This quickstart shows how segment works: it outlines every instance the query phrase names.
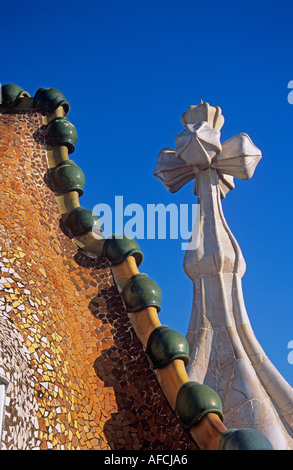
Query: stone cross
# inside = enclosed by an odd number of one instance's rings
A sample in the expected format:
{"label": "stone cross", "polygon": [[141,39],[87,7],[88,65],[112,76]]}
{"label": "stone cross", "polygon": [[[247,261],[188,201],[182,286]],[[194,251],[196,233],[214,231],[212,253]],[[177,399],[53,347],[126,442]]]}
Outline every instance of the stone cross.
{"label": "stone cross", "polygon": [[266,435],[275,449],[293,449],[293,390],[271,363],[255,337],[247,314],[243,297],[241,280],[246,268],[245,262],[239,246],[228,226],[223,214],[221,200],[234,186],[234,177],[245,180],[251,178],[261,157],[261,152],[253,143],[247,134],[242,133],[233,137],[224,143],[220,143],[220,130],[225,122],[220,108],[200,101],[199,105],[190,107],[180,118],[185,130],[175,137],[176,149],[165,148],[159,153],[154,174],[170,192],[175,192],[188,182],[195,178],[194,193],[198,196],[199,212],[184,260],[184,271],[193,282],[194,292],[193,305],[187,335],[191,360],[187,370],[190,379],[206,384],[216,390],[222,400],[226,426],[236,428],[251,427]]}

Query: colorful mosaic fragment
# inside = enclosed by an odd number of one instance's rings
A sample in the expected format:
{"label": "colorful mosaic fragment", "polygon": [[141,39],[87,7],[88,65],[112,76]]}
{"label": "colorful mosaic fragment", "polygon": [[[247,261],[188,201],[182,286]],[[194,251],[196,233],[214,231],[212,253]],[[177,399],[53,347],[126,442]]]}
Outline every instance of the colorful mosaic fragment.
{"label": "colorful mosaic fragment", "polygon": [[1,244],[0,259],[1,276],[0,285],[0,340],[1,344],[0,375],[7,383],[2,436],[2,449],[79,449],[83,450],[138,449],[164,450],[195,449],[195,445],[184,430],[162,394],[147,356],[136,336],[115,282],[109,264],[105,259],[86,256],[61,230],[60,217],[54,194],[45,183],[44,176],[48,169],[42,115],[35,110],[23,111],[2,108],[0,112],[0,182],[1,190],[0,227]]}

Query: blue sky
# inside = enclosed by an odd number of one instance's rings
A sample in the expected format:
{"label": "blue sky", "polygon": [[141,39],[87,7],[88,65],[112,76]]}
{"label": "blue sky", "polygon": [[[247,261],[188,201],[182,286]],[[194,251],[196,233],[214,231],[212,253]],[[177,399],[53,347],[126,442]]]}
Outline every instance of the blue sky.
{"label": "blue sky", "polygon": [[[289,383],[293,384],[293,365],[288,362],[288,342],[293,339],[292,236],[293,105],[288,102],[288,82],[293,79],[292,1],[216,1],[166,0],[30,1],[1,1],[1,83],[17,83],[33,96],[39,87],[56,87],[64,93],[72,108],[68,117],[77,129],[79,138],[72,158],[84,171],[86,178],[85,192],[80,201],[83,206],[92,209],[98,202],[114,206],[115,196],[123,196],[124,204],[136,203],[146,209],[147,204],[191,204],[196,202],[191,182],[175,194],[170,194],[152,174],[159,151],[164,147],[174,147],[174,137],[183,130],[179,117],[189,106],[202,100],[221,107],[226,120],[222,132],[222,142],[241,132],[247,133],[262,152],[263,157],[250,181],[235,180],[236,187],[223,202],[225,217],[243,252],[247,265],[243,281],[245,303],[256,336],[269,357]],[[144,240],[138,240],[145,257],[141,269],[160,285],[163,295],[161,321],[185,334],[189,323],[193,286],[182,270],[183,254],[180,240]]]}

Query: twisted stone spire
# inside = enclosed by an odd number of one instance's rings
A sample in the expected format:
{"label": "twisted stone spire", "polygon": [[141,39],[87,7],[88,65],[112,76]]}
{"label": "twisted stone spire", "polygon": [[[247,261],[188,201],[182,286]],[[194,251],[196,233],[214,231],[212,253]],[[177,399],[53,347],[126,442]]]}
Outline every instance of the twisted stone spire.
{"label": "twisted stone spire", "polygon": [[190,106],[180,119],[185,129],[175,139],[176,149],[165,148],[159,153],[154,174],[166,187],[170,192],[176,192],[190,180],[195,179],[194,193],[198,196],[199,211],[184,260],[184,271],[193,283],[194,293],[193,304],[187,336],[190,348],[191,361],[187,371],[190,379],[207,384],[219,393],[222,401],[226,424],[230,427],[248,427],[253,428],[266,435],[275,449],[293,449],[293,390],[276,369],[269,360],[254,335],[246,310],[243,296],[241,279],[246,269],[245,261],[239,246],[230,230],[224,217],[221,202],[229,190],[234,188],[234,177],[241,179],[251,179],[262,153],[253,143],[247,134],[236,135],[224,143],[220,143],[220,130],[224,123],[224,118],[219,107],[211,106],[201,100],[198,106]]}

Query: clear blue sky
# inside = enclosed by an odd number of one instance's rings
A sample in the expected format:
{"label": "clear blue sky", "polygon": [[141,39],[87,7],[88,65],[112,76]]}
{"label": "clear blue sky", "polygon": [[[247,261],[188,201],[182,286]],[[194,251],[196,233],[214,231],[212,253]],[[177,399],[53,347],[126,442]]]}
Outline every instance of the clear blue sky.
{"label": "clear blue sky", "polygon": [[[244,296],[249,316],[257,338],[271,360],[293,386],[293,366],[288,361],[288,342],[293,339],[292,237],[293,106],[288,101],[288,82],[293,79],[292,1],[224,1],[154,0],[38,1],[1,1],[1,83],[17,83],[33,96],[39,87],[55,87],[63,92],[72,106],[68,117],[77,128],[79,139],[72,158],[84,171],[86,178],[85,194],[81,198],[81,205],[90,209],[102,202],[113,206],[115,195],[124,196],[124,204],[136,203],[145,208],[149,203],[195,203],[191,183],[175,194],[170,194],[152,174],[158,153],[164,147],[174,147],[174,136],[182,131],[180,116],[190,104],[198,104],[200,99],[221,107],[225,118],[221,141],[245,131],[264,154],[252,179],[248,181],[235,180],[236,188],[228,194],[223,206],[226,219],[241,247],[247,264],[247,270],[243,280]],[[146,258],[140,268],[160,285],[163,295],[161,321],[185,334],[189,322],[193,286],[182,270],[183,255],[179,240],[138,240]]]}

